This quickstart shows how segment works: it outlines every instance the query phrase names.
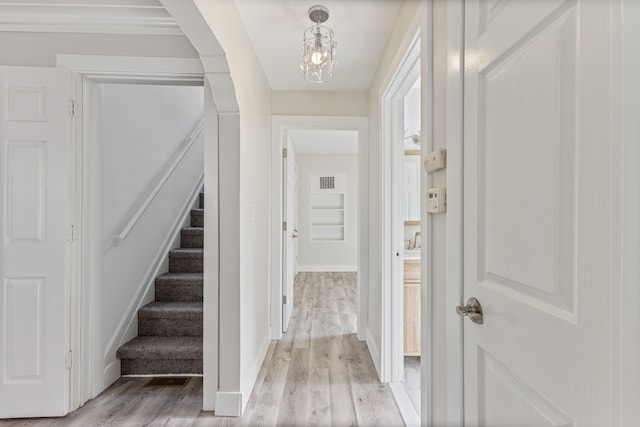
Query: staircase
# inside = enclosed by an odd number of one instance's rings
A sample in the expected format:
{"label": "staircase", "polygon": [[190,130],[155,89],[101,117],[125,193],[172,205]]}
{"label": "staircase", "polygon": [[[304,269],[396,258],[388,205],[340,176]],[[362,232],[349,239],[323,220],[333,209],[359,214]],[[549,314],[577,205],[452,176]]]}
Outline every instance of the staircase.
{"label": "staircase", "polygon": [[155,301],[141,308],[138,313],[138,336],[118,349],[117,355],[121,360],[121,375],[184,374],[202,374],[203,318],[203,253],[204,193],[199,194],[199,209],[191,210],[191,226],[181,230],[181,247],[169,251],[169,272],[158,276],[155,281]]}

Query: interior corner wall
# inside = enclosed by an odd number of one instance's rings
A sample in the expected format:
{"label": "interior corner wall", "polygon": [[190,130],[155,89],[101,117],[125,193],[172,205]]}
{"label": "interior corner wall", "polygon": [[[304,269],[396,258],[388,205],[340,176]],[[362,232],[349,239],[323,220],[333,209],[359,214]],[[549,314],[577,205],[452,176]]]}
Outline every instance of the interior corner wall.
{"label": "interior corner wall", "polygon": [[[358,230],[357,226],[358,176],[358,158],[357,154],[348,155],[344,154],[337,155],[297,154],[298,176],[298,228],[299,232],[298,247],[298,265],[299,271],[357,271],[358,265]],[[310,238],[309,214],[310,210],[309,202],[310,192],[309,178],[310,174],[345,174],[347,183],[345,198],[345,240],[340,242],[313,242]]]}
{"label": "interior corner wall", "polygon": [[58,33],[32,32],[0,32],[0,65],[23,66],[56,67],[56,54],[127,56],[194,58],[198,58],[198,54],[185,36],[110,34]]}
{"label": "interior corner wall", "polygon": [[[382,222],[383,202],[383,178],[381,121],[382,113],[382,97],[396,72],[416,32],[420,29],[427,31],[423,22],[420,22],[423,6],[427,0],[419,1],[404,1],[400,10],[369,91],[369,179],[370,183],[369,202],[369,210],[370,214],[369,223],[369,294],[367,342],[379,374],[382,363],[382,333],[384,325],[382,323],[383,285],[382,267],[383,251],[383,226]],[[426,81],[423,70],[422,81]]]}
{"label": "interior corner wall", "polygon": [[[220,216],[220,268],[233,278],[233,284],[220,280],[220,329],[219,391],[216,401],[216,413],[220,415],[240,415],[247,403],[270,342],[270,306],[269,259],[271,152],[271,90],[233,0],[194,0],[196,5],[223,49],[228,63],[239,110],[239,135],[228,135],[239,140],[224,141],[224,130],[221,126],[220,185],[226,182],[238,189],[230,206],[220,205],[220,211],[231,209],[238,225],[225,224],[225,217]],[[239,248],[239,255],[232,251],[227,251],[226,245]],[[238,144],[233,150],[228,144]]]}

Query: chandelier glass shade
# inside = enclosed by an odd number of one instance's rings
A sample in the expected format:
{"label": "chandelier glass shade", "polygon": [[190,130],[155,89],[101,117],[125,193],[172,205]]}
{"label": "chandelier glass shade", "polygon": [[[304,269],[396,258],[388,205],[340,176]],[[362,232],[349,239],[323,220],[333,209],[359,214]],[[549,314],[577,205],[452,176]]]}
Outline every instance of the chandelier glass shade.
{"label": "chandelier glass shade", "polygon": [[314,6],[309,9],[309,18],[316,23],[305,30],[303,40],[304,38],[303,56],[300,66],[306,80],[316,83],[323,83],[332,79],[335,62],[336,44],[333,31],[329,28],[319,24],[328,20],[328,10],[323,6]]}

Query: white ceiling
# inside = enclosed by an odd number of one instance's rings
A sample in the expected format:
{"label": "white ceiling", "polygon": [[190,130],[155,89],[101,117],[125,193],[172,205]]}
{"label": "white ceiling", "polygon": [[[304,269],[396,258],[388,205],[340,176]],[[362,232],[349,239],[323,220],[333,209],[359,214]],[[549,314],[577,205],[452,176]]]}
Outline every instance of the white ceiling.
{"label": "white ceiling", "polygon": [[311,129],[305,129],[303,130],[290,130],[288,131],[294,146],[296,154],[357,154],[358,150],[358,131],[333,130]]}
{"label": "white ceiling", "polygon": [[[391,31],[402,1],[398,0],[235,0],[238,9],[268,80],[273,90],[317,90],[340,91],[363,91],[368,90]],[[329,20],[324,24],[333,30],[338,44],[336,56],[337,62],[333,78],[329,83],[317,84],[306,82],[299,67],[302,51],[302,38],[304,30],[313,24],[308,17],[308,8],[319,3],[329,8]]]}

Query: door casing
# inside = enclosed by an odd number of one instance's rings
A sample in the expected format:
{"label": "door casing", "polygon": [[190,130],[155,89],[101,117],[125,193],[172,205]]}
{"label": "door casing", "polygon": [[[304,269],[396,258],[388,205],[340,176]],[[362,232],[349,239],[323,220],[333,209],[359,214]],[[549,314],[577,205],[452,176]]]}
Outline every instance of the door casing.
{"label": "door casing", "polygon": [[[76,254],[72,263],[75,280],[71,290],[73,302],[69,313],[74,361],[71,373],[71,392],[70,409],[75,410],[104,390],[105,386],[95,372],[95,360],[104,356],[95,346],[92,338],[94,329],[99,326],[96,322],[96,302],[97,277],[95,272],[99,270],[100,263],[97,252],[93,248],[100,244],[91,239],[91,235],[100,235],[99,230],[91,231],[94,226],[89,216],[97,213],[91,209],[90,196],[100,189],[92,187],[88,169],[93,157],[89,142],[95,126],[90,116],[83,114],[83,107],[89,108],[92,99],[91,89],[97,83],[203,85],[203,70],[200,61],[196,59],[156,58],[132,58],[83,55],[57,55],[57,66],[71,68],[73,75],[73,96],[79,116],[71,133],[75,156],[76,179],[73,184],[76,202],[73,208],[77,218],[81,218],[80,227],[81,251]],[[208,353],[215,363],[205,370],[203,387],[217,391],[218,327],[209,329],[210,333],[204,339],[204,345],[211,349]],[[211,96],[211,91],[205,91],[205,104]],[[210,285],[217,288],[218,284],[215,279]],[[205,128],[208,122],[212,118],[205,118]],[[216,213],[214,221],[219,220]],[[216,175],[218,171],[210,171]]]}
{"label": "door casing", "polygon": [[283,265],[282,261],[283,241],[282,225],[283,219],[282,204],[283,196],[282,151],[287,145],[286,131],[290,129],[312,129],[353,130],[358,132],[358,264],[357,287],[357,335],[360,340],[366,340],[367,322],[368,290],[368,273],[369,269],[368,254],[368,229],[369,225],[367,209],[362,208],[368,205],[369,178],[368,155],[368,119],[364,117],[299,116],[274,116],[272,118],[272,155],[271,162],[272,166],[271,187],[271,255],[271,304],[270,308],[272,339],[280,339],[282,334],[280,325],[282,325]]}

